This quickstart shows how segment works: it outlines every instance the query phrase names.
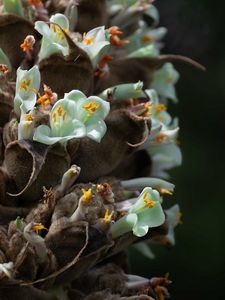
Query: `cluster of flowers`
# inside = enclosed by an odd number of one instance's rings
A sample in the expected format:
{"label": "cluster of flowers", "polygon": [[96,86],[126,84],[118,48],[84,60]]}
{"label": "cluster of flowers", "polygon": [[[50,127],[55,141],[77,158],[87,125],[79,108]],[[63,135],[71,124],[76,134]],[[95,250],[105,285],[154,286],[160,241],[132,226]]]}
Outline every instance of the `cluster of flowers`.
{"label": "cluster of flowers", "polygon": [[[165,299],[169,295],[166,287],[169,283],[167,277],[151,280],[132,275],[126,275],[119,264],[112,259],[109,268],[103,260],[119,253],[132,244],[145,255],[152,256],[149,244],[157,241],[164,245],[175,245],[174,228],[179,223],[181,214],[177,204],[166,210],[162,208],[164,195],[173,195],[174,185],[164,180],[169,178],[168,170],[181,164],[182,156],[177,140],[179,130],[177,118],[173,119],[167,110],[170,101],[178,102],[174,86],[180,77],[171,62],[177,59],[193,62],[189,59],[168,55],[159,55],[163,45],[161,41],[167,31],[165,27],[157,27],[160,15],[150,0],[120,0],[76,1],[4,0],[0,17],[0,39],[4,34],[4,43],[0,41],[0,107],[1,125],[0,162],[0,287],[4,287],[0,295],[13,295],[8,287],[13,285],[18,296],[27,292],[32,299],[91,299],[138,299],[131,295],[145,293],[147,299]],[[98,282],[101,271],[106,278],[104,284]],[[82,289],[82,283],[87,278],[90,287]],[[9,35],[13,24],[15,33],[15,40]],[[57,290],[54,284],[61,284]],[[100,267],[95,265],[103,261]]]}

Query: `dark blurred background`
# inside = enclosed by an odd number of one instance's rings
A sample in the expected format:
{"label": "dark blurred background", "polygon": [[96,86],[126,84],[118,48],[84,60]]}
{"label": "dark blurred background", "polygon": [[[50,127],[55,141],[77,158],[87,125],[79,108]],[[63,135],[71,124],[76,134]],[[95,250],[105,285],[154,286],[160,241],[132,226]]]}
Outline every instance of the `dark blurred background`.
{"label": "dark blurred background", "polygon": [[153,247],[157,259],[150,261],[146,258],[140,257],[137,264],[137,252],[131,252],[131,261],[132,271],[145,276],[160,275],[170,272],[170,278],[174,281],[171,290],[172,299],[176,300],[225,299],[225,218],[224,214],[225,208],[225,199],[224,195],[225,185],[225,18],[224,1],[200,0],[156,0],[155,4],[159,9],[161,17],[160,25],[166,26],[169,31],[165,41],[164,53],[175,53],[189,56],[206,66],[208,70],[204,73],[185,65],[175,64],[181,75],[177,88],[178,96],[180,100],[178,105],[170,107],[174,114],[179,115],[181,129],[180,134],[181,145],[184,159],[182,167],[171,172],[172,180],[176,185],[175,197],[165,199],[166,205],[171,206],[177,201],[180,205],[183,215],[183,225],[179,225],[176,230],[177,245],[171,249],[165,249],[161,247]]}

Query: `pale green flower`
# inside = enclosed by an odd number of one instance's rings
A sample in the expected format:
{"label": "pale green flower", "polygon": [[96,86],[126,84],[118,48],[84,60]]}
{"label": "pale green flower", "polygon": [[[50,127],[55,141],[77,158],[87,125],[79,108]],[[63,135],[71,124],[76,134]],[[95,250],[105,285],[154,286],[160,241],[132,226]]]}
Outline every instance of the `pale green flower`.
{"label": "pale green flower", "polygon": [[165,215],[162,209],[160,202],[161,200],[159,192],[147,186],[142,192],[135,203],[128,211],[127,215],[126,215],[117,221],[112,226],[112,234],[113,238],[119,237],[121,235],[130,231],[133,231],[133,234],[139,237],[145,236],[148,232],[148,228],[157,227],[163,224],[165,220]]}
{"label": "pale green flower", "polygon": [[77,90],[74,90],[69,93],[66,93],[64,98],[56,102],[52,109],[50,116],[50,127],[43,125],[39,126],[36,130],[33,139],[45,144],[53,144],[57,142],[64,143],[71,139],[84,137],[86,136],[98,142],[100,142],[106,131],[106,126],[103,120],[109,112],[109,103],[96,96],[92,96],[88,98],[81,92]]}
{"label": "pale green flower", "polygon": [[136,83],[121,84],[113,87],[111,87],[103,91],[99,96],[101,98],[106,100],[111,98],[115,100],[127,100],[130,98],[138,98],[145,97],[145,95],[143,89],[143,82],[140,81]]}
{"label": "pale green flower", "polygon": [[95,28],[83,35],[83,39],[82,42],[76,42],[76,44],[86,52],[90,58],[91,61],[94,67],[96,67],[101,58],[108,52],[110,46],[109,35],[106,30],[104,26],[99,27]]}
{"label": "pale green flower", "polygon": [[41,48],[39,54],[39,61],[40,61],[54,54],[61,54],[66,57],[69,53],[69,46],[65,36],[62,30],[63,29],[66,33],[69,29],[69,22],[65,15],[58,13],[57,13],[50,18],[50,22],[54,23],[49,25],[43,21],[39,21],[35,22],[35,29],[43,36],[41,44]]}
{"label": "pale green flower", "polygon": [[167,216],[168,226],[168,233],[166,237],[168,243],[169,242],[173,247],[175,244],[175,238],[174,229],[177,225],[181,223],[181,219],[180,221],[182,215],[180,211],[179,205],[177,204],[176,204],[169,209],[165,210],[166,216]]}
{"label": "pale green flower", "polygon": [[164,37],[167,32],[167,30],[165,27],[161,27],[153,29],[148,27],[145,22],[141,21],[139,27],[134,34],[128,37],[129,42],[126,46],[126,47],[130,53],[129,57],[139,56],[137,57],[144,56],[154,56],[159,55],[159,50],[161,46],[160,40]]}
{"label": "pale green flower", "polygon": [[25,139],[32,139],[34,131],[34,121],[33,112],[25,114],[23,113],[21,114],[20,121],[18,125],[18,140]]}
{"label": "pale green flower", "polygon": [[21,0],[3,0],[3,2],[4,12],[17,15],[23,17],[24,17],[23,6],[22,8]]}
{"label": "pale green flower", "polygon": [[152,168],[151,175],[157,177],[168,179],[170,176],[167,171],[173,168],[181,165],[182,161],[182,154],[180,149],[178,145],[174,143],[167,143],[169,144],[164,144],[152,145],[149,149],[148,151],[151,156],[152,162]]}
{"label": "pale green flower", "polygon": [[146,94],[149,96],[150,100],[149,114],[151,118],[152,122],[152,127],[154,128],[159,126],[160,125],[165,129],[167,129],[167,126],[171,123],[172,119],[170,115],[167,111],[167,106],[161,103],[160,103],[158,95],[156,91],[152,89],[148,89],[150,90],[145,90]]}
{"label": "pale green flower", "polygon": [[104,120],[108,114],[110,109],[110,106],[108,102],[96,96],[91,96],[87,98],[81,91],[74,90],[65,94],[65,98],[74,102],[76,106],[76,111],[75,118],[76,118],[85,125],[85,135],[91,139],[96,140],[94,141],[100,142],[106,131],[106,126]]}
{"label": "pale green flower", "polygon": [[32,110],[36,103],[37,95],[38,92],[40,87],[40,73],[37,65],[28,70],[23,70],[20,68],[18,68],[17,73],[16,87],[16,91],[14,101],[14,110],[18,118],[21,114],[21,112],[26,113],[31,110]]}
{"label": "pale green flower", "polygon": [[176,95],[175,86],[179,78],[179,74],[175,69],[171,63],[166,63],[162,68],[158,70],[154,73],[153,80],[151,84],[151,88],[156,90],[158,92],[159,96],[171,99],[175,102],[179,101],[178,100]]}

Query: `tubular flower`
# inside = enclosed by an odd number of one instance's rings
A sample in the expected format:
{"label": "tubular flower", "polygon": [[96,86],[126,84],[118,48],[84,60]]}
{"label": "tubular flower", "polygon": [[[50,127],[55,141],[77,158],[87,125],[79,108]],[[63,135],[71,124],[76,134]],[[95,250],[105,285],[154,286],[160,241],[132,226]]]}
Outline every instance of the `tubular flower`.
{"label": "tubular flower", "polygon": [[104,120],[108,114],[110,109],[109,103],[96,96],[92,96],[88,98],[81,92],[77,90],[74,90],[69,93],[65,93],[65,98],[70,101],[73,101],[76,108],[76,112],[75,116],[78,120],[84,124],[85,128],[85,136],[98,142],[100,142],[106,131],[106,126]]}
{"label": "tubular flower", "polygon": [[155,89],[161,97],[163,97],[168,98],[176,102],[178,101],[174,85],[176,84],[179,79],[179,74],[175,69],[171,63],[166,63],[163,67],[154,73],[153,80],[151,84],[151,88]]}
{"label": "tubular flower", "polygon": [[157,127],[159,125],[163,126],[167,126],[171,123],[172,119],[170,115],[167,111],[167,107],[159,102],[159,99],[156,91],[152,89],[145,91],[147,95],[148,95],[150,99],[151,105],[149,108],[149,112],[151,116],[152,122],[153,127]]}
{"label": "tubular flower", "polygon": [[108,34],[106,31],[104,26],[99,27],[95,28],[94,29],[84,34],[82,42],[77,42],[77,45],[81,48],[87,53],[91,60],[94,67],[96,67],[98,63],[101,59],[107,52],[110,45]]}
{"label": "tubular flower", "polygon": [[182,214],[181,214],[179,205],[177,204],[176,204],[170,208],[166,210],[165,211],[165,212],[167,216],[168,223],[168,227],[169,227],[167,236],[165,238],[165,242],[171,244],[173,247],[175,244],[175,236],[174,229],[178,224],[182,224],[181,219]]}
{"label": "tubular flower", "polygon": [[42,40],[41,47],[39,54],[39,61],[40,61],[54,54],[61,54],[66,57],[69,53],[69,46],[63,31],[67,32],[69,29],[69,22],[65,15],[57,13],[50,18],[50,22],[53,23],[49,26],[46,22],[40,21],[35,22],[35,29],[43,36]]}
{"label": "tubular flower", "polygon": [[25,139],[32,139],[34,131],[34,119],[33,112],[29,113],[23,114],[21,114],[20,121],[18,125],[18,140]]}
{"label": "tubular flower", "polygon": [[160,197],[159,192],[149,187],[144,189],[134,205],[128,210],[128,213],[112,225],[112,233],[113,239],[127,232],[132,231],[135,236],[141,237],[147,234],[149,228],[153,227],[157,227],[163,224],[165,220],[165,216],[160,203],[161,198]]}
{"label": "tubular flower", "polygon": [[106,101],[94,96],[87,98],[81,91],[74,90],[69,93],[65,94],[65,98],[58,101],[56,103],[53,107],[50,116],[50,129],[47,125],[42,125],[37,128],[34,135],[34,140],[38,141],[45,144],[53,144],[57,142],[64,143],[71,139],[87,136],[92,139],[99,142],[106,131],[106,126],[103,120],[109,112],[109,105]]}
{"label": "tubular flower", "polygon": [[126,40],[121,40],[119,36],[123,34],[123,32],[119,30],[119,27],[115,26],[113,26],[109,28],[108,31],[110,35],[110,41],[112,45],[117,46],[122,46],[127,43],[129,42]]}
{"label": "tubular flower", "polygon": [[32,110],[36,103],[37,94],[40,86],[40,74],[39,70],[37,66],[33,66],[30,70],[23,70],[19,67],[17,71],[16,92],[14,100],[14,110],[17,116],[21,116],[21,113],[26,113],[31,110]]}

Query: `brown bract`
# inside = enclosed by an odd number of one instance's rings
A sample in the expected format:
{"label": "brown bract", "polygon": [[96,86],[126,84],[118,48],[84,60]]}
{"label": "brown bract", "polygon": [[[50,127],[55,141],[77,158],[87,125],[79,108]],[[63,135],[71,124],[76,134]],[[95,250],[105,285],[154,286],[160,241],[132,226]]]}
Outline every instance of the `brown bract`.
{"label": "brown bract", "polygon": [[76,46],[69,36],[63,31],[69,45],[70,50],[69,55],[65,57],[58,55],[53,55],[45,59],[40,62],[39,67],[41,74],[42,82],[50,86],[52,90],[58,94],[59,98],[64,96],[64,93],[69,92],[74,89],[77,89],[83,92],[87,96],[92,94],[93,89],[93,85],[94,71],[90,60],[87,54],[83,50]]}
{"label": "brown bract", "polygon": [[38,35],[34,29],[34,25],[27,20],[21,17],[17,16],[13,14],[0,14],[0,47],[7,55],[13,67],[17,69],[24,58],[24,52],[21,50],[20,45],[23,41],[27,35],[32,35],[36,37]]}

